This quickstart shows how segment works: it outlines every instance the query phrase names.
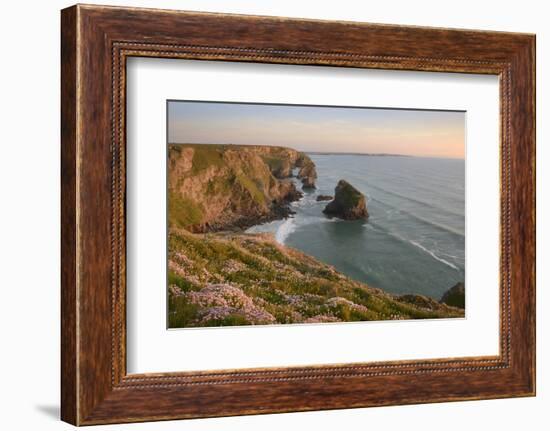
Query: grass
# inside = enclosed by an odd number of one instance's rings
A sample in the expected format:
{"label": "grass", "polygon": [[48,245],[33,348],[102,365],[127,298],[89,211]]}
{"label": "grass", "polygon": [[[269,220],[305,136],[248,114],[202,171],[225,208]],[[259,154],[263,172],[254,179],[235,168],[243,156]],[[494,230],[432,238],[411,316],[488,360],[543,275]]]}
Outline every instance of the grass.
{"label": "grass", "polygon": [[266,199],[263,190],[261,190],[256,182],[243,173],[238,172],[235,176],[235,181],[243,187],[250,195],[257,204],[261,205],[265,205]]}
{"label": "grass", "polygon": [[[332,268],[296,250],[278,245],[269,235],[223,234],[192,234],[182,229],[172,229],[169,234],[169,252],[170,268],[167,282],[178,289],[170,289],[170,327],[242,325],[262,323],[254,318],[259,310],[273,319],[272,323],[303,323],[311,319],[315,321],[353,321],[450,317],[463,317],[463,310],[441,304],[424,297],[400,298],[350,279]],[[226,307],[221,315],[214,319],[206,319],[210,307],[193,302],[192,292],[202,292],[214,285],[230,286],[242,295],[245,306],[239,307]],[[213,304],[225,304],[226,298],[216,293],[209,297]]]}
{"label": "grass", "polygon": [[191,326],[199,314],[200,307],[185,300],[185,298],[181,297],[170,296],[169,303],[168,324],[170,328],[178,328]]}
{"label": "grass", "polygon": [[212,166],[216,166],[220,167],[224,165],[223,154],[223,150],[216,146],[204,146],[199,149],[201,150],[196,149],[193,156],[192,169],[192,173],[196,174],[202,170],[206,169]]}
{"label": "grass", "polygon": [[184,228],[201,223],[203,216],[203,211],[202,207],[190,199],[169,191],[168,198],[168,217],[169,225],[177,227]]}

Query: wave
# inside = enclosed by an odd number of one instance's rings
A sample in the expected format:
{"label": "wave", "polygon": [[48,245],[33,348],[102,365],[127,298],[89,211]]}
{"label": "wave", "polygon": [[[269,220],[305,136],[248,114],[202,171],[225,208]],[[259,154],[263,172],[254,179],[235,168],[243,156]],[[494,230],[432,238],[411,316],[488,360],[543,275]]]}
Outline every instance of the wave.
{"label": "wave", "polygon": [[303,196],[297,201],[292,202],[290,205],[295,208],[299,208],[311,206],[316,203],[315,199],[309,197]]}
{"label": "wave", "polygon": [[450,262],[438,256],[432,251],[428,249],[420,244],[414,241],[410,240],[408,242],[420,249],[424,251],[434,258],[436,260],[458,271],[459,271],[459,268]]}
{"label": "wave", "polygon": [[437,211],[446,213],[452,216],[460,217],[464,217],[464,214],[460,214],[438,206],[431,203],[427,202],[394,192],[379,186],[368,184],[368,187],[379,190],[384,193],[397,197],[401,199],[407,200],[414,203],[437,210]]}
{"label": "wave", "polygon": [[381,226],[375,223],[369,222],[363,225],[366,229],[376,230],[381,233],[392,237],[398,240],[412,245],[420,249],[438,261],[460,272],[460,268],[443,258],[439,256],[433,251],[425,247],[416,241],[407,239],[400,235],[396,233],[392,232]]}
{"label": "wave", "polygon": [[296,230],[296,226],[293,218],[287,218],[277,229],[275,233],[275,238],[278,243],[284,245],[286,240],[287,240],[288,236]]}
{"label": "wave", "polygon": [[461,238],[465,237],[464,233],[444,224],[438,223],[419,216],[413,213],[396,207],[387,203],[376,198],[372,198],[368,200],[371,200],[377,202],[389,208],[394,211],[391,215],[397,212],[404,214],[420,222],[425,224],[439,229],[446,232],[457,236]]}

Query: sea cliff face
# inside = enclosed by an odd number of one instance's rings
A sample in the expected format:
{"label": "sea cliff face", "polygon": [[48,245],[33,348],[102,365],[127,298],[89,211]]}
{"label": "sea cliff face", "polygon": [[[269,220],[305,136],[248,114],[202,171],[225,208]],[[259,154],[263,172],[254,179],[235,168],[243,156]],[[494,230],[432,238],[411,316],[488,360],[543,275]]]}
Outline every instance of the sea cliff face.
{"label": "sea cliff face", "polygon": [[298,177],[302,180],[304,186],[314,184],[316,176],[315,167],[307,155],[292,149],[283,147],[186,144],[170,144],[168,150],[168,181],[169,225],[186,229],[192,232],[208,232],[247,227],[251,225],[287,216],[290,211],[287,204],[300,198],[301,194],[290,179],[294,169],[299,169]]}

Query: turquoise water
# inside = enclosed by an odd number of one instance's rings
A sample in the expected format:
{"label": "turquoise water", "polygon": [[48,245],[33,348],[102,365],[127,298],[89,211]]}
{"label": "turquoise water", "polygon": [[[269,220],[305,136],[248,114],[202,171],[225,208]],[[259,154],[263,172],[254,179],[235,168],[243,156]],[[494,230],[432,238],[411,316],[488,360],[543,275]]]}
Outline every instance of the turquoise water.
{"label": "turquoise water", "polygon": [[[464,281],[465,267],[465,217],[465,160],[409,157],[341,155],[311,155],[318,172],[317,189],[306,193],[301,200],[292,204],[295,215],[291,218],[252,227],[249,232],[265,231],[274,233],[279,242],[301,250],[333,266],[350,277],[393,293],[419,293],[439,299],[445,291],[459,281]],[[334,194],[334,188],[339,179],[345,179],[367,196],[369,216],[368,221],[345,221],[327,218],[322,211],[327,202],[315,202],[317,194]]]}

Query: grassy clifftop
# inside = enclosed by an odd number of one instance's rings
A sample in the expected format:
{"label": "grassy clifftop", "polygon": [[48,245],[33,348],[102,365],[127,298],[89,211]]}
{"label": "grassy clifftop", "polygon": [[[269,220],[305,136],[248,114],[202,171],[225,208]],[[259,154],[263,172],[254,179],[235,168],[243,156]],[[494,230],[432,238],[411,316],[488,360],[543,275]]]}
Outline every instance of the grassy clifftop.
{"label": "grassy clifftop", "polygon": [[292,248],[281,246],[268,234],[255,235],[239,234],[194,234],[182,229],[172,228],[169,233],[169,327],[188,327],[293,323],[331,322],[375,320],[396,320],[414,318],[464,317],[464,310],[439,303],[433,299],[418,295],[394,296],[351,279],[338,272],[334,268]]}

